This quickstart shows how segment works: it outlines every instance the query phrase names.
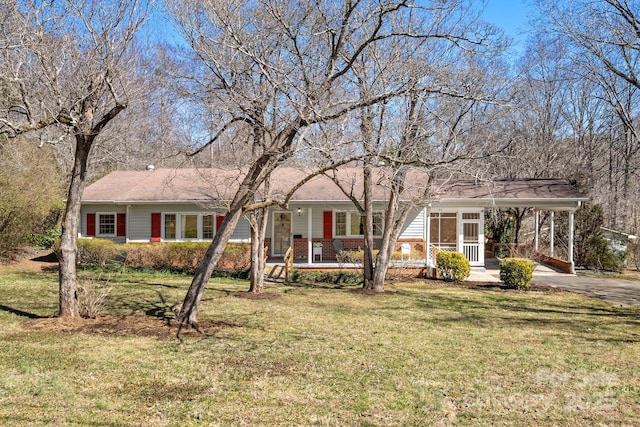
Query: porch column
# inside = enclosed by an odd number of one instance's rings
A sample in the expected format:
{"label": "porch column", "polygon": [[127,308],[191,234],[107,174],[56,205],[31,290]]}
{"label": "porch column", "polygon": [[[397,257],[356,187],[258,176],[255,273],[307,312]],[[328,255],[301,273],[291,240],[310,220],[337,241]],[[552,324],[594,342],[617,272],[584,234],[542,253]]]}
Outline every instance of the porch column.
{"label": "porch column", "polygon": [[431,265],[431,258],[430,235],[430,219],[431,207],[430,205],[424,209],[425,219],[425,228],[424,232],[425,240],[425,261],[427,267]]}
{"label": "porch column", "polygon": [[535,244],[535,250],[537,254],[539,251],[539,212],[537,209],[535,212],[535,232],[534,236],[535,236],[534,240]]}
{"label": "porch column", "polygon": [[574,244],[574,211],[572,210],[569,214],[569,226],[568,249],[568,260],[571,265],[571,273],[575,275],[575,267],[573,254]]}
{"label": "porch column", "polygon": [[308,247],[308,261],[310,264],[314,262],[313,257],[312,234],[312,207],[308,208],[308,225],[307,229]]}
{"label": "porch column", "polygon": [[554,256],[554,215],[555,211],[551,211],[550,220],[550,253],[549,255],[552,259]]}

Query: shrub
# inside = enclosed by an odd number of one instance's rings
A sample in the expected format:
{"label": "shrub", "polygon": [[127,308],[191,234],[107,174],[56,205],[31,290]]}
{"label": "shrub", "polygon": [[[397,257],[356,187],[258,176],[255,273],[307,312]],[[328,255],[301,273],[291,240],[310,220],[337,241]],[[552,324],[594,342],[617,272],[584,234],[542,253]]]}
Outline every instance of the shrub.
{"label": "shrub", "polygon": [[440,275],[445,281],[451,281],[460,283],[470,276],[470,266],[469,262],[461,252],[439,251],[436,257],[437,268]]}
{"label": "shrub", "polygon": [[629,259],[634,265],[636,269],[640,271],[640,243],[637,238],[628,243],[628,251]]}
{"label": "shrub", "polygon": [[585,265],[596,269],[610,271],[622,272],[625,267],[625,252],[617,252],[611,249],[606,239],[602,235],[598,235],[591,238],[588,244],[588,248],[585,252]]}
{"label": "shrub", "polygon": [[308,271],[296,269],[292,269],[290,278],[291,282],[302,283],[325,283],[339,285],[359,285],[363,283],[363,277],[360,273],[341,271]]}
{"label": "shrub", "polygon": [[95,319],[102,310],[104,305],[104,301],[112,289],[112,287],[107,279],[102,285],[91,279],[82,279],[78,286],[78,303],[79,313],[81,317]]}
{"label": "shrub", "polygon": [[[209,246],[207,242],[140,243],[118,244],[106,239],[77,239],[78,253],[77,264],[85,266],[98,266],[103,267],[112,262],[124,262],[127,267],[144,269],[145,268],[177,272],[193,273],[203,258]],[[223,271],[235,273],[246,271],[250,268],[250,246],[246,244],[228,243],[218,265],[217,271]]]}
{"label": "shrub", "polygon": [[123,250],[123,246],[115,243],[107,239],[78,239],[76,243],[77,249],[77,265],[85,265],[104,266],[111,261],[115,261],[118,256],[122,254]]}
{"label": "shrub", "polygon": [[516,289],[525,290],[529,288],[529,284],[533,277],[533,272],[534,266],[531,260],[519,258],[506,258],[500,262],[500,279],[504,282],[506,286],[512,289]]}
{"label": "shrub", "polygon": [[48,249],[52,248],[55,244],[56,240],[60,238],[62,232],[62,228],[60,226],[56,226],[47,230],[43,233],[40,234],[36,233],[31,234],[29,238],[29,242],[37,248]]}

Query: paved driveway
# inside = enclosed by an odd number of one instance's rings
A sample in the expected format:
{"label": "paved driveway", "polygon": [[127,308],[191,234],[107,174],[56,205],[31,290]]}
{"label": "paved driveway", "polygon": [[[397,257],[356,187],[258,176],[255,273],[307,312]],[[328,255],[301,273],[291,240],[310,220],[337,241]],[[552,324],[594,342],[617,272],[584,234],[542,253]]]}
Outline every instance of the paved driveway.
{"label": "paved driveway", "polygon": [[553,275],[534,275],[532,283],[552,286],[593,297],[599,298],[623,305],[640,305],[640,282],[636,281],[619,279],[601,278],[557,274]]}
{"label": "paved driveway", "polygon": [[[624,305],[640,305],[640,281],[617,279],[587,277],[579,275],[571,275],[558,272],[549,267],[542,265],[537,265],[534,271],[534,276],[532,283],[551,286]],[[486,262],[486,272],[480,273],[472,273],[470,280],[481,281],[499,281],[499,268],[497,260],[491,259]]]}

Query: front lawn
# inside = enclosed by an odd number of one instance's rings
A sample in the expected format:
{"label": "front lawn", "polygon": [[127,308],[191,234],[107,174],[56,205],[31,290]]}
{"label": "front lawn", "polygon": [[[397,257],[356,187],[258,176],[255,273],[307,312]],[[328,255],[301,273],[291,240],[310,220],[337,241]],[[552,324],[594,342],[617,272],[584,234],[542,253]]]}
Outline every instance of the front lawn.
{"label": "front lawn", "polygon": [[[57,311],[57,274],[2,268],[0,278],[0,425],[154,426],[255,425],[383,426],[406,425],[640,425],[640,307],[623,307],[569,293],[529,293],[469,289],[430,282],[388,284],[386,295],[366,295],[353,288],[270,285],[264,298],[246,298],[247,282],[215,279],[207,289],[199,317],[203,327],[202,334],[188,331],[178,340],[170,320],[191,281],[189,276],[112,272],[105,316],[75,324],[49,319]],[[83,280],[106,280],[105,274],[83,273]]]}

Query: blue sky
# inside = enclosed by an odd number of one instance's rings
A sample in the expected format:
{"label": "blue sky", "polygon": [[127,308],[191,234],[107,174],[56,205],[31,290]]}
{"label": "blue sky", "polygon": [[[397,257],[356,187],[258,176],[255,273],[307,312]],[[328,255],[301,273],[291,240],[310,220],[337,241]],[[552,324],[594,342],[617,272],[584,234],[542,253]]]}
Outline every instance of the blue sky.
{"label": "blue sky", "polygon": [[487,0],[486,8],[483,15],[485,20],[494,24],[506,32],[505,33],[514,39],[514,44],[520,44],[524,43],[526,36],[525,31],[527,31],[529,16],[534,13],[534,9],[530,4],[530,0]]}

